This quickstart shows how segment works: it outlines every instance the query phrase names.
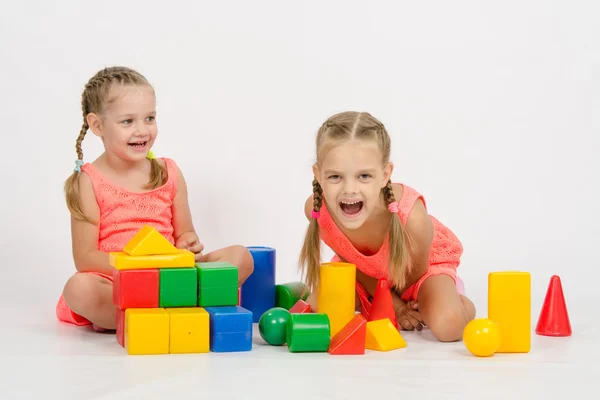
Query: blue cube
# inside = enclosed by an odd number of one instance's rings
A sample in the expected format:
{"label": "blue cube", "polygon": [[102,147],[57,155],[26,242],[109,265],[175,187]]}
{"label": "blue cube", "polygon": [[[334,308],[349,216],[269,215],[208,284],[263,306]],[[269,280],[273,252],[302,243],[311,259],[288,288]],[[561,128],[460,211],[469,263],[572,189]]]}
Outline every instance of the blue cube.
{"label": "blue cube", "polygon": [[221,306],[217,307],[204,307],[210,317],[210,350],[213,352],[233,352],[250,351],[252,348],[252,332],[253,314],[248,310],[239,306]]}

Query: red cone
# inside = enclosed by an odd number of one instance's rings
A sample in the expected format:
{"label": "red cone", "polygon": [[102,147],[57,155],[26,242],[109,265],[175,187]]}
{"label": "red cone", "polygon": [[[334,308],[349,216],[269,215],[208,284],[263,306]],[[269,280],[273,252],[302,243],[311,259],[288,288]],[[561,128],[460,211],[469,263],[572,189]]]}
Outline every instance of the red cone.
{"label": "red cone", "polygon": [[389,318],[393,325],[398,329],[398,323],[396,317],[391,293],[386,280],[384,279],[379,279],[368,317],[368,321],[372,321]]}
{"label": "red cone", "polygon": [[560,277],[554,274],[551,278],[547,291],[543,306],[541,310],[536,328],[536,333],[540,335],[560,337],[571,336],[572,332],[569,318],[561,283]]}

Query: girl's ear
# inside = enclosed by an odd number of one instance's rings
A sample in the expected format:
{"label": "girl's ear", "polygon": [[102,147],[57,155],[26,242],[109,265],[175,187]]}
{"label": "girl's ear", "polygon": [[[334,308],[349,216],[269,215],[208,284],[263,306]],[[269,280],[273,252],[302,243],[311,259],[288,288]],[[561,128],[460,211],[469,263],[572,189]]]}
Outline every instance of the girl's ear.
{"label": "girl's ear", "polygon": [[321,184],[320,172],[319,168],[317,164],[314,164],[312,167],[313,174],[316,180]]}
{"label": "girl's ear", "polygon": [[90,129],[96,136],[101,137],[103,136],[102,131],[102,123],[101,119],[97,114],[93,113],[89,113],[86,117],[86,120]]}
{"label": "girl's ear", "polygon": [[383,175],[383,179],[381,185],[382,188],[385,187],[391,178],[393,172],[394,166],[392,162],[388,162],[384,167]]}

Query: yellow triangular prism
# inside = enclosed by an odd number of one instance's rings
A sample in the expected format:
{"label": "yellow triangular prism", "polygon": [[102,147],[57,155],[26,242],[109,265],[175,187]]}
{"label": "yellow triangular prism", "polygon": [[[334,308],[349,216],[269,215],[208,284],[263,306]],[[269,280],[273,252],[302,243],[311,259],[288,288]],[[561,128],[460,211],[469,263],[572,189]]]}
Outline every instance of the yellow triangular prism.
{"label": "yellow triangular prism", "polygon": [[366,343],[365,348],[367,349],[381,351],[388,351],[406,347],[407,345],[400,333],[391,322],[389,318],[372,321],[367,322]]}
{"label": "yellow triangular prism", "polygon": [[178,254],[178,249],[174,246],[161,234],[154,228],[148,225],[144,225],[141,229],[127,244],[123,249],[123,252],[129,255],[134,256],[160,255],[169,254]]}

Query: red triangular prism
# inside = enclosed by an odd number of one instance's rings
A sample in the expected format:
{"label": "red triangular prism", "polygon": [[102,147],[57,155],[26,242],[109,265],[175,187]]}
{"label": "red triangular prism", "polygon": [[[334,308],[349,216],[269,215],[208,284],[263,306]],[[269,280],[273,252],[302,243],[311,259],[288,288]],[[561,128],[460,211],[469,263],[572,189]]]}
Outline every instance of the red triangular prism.
{"label": "red triangular prism", "polygon": [[398,328],[398,324],[393,304],[391,292],[385,279],[380,279],[378,283],[368,317],[368,321],[374,321],[389,318],[394,327]]}
{"label": "red triangular prism", "polygon": [[366,333],[366,319],[360,314],[356,314],[354,318],[343,328],[335,335],[331,339],[328,352],[333,355],[361,355],[365,353]]}
{"label": "red triangular prism", "polygon": [[543,305],[541,310],[536,328],[536,333],[540,335],[557,337],[562,336],[571,336],[572,332],[570,322],[562,288],[560,277],[554,274],[551,278]]}
{"label": "red triangular prism", "polygon": [[311,309],[310,305],[300,298],[289,311],[290,314],[297,313],[310,313]]}

